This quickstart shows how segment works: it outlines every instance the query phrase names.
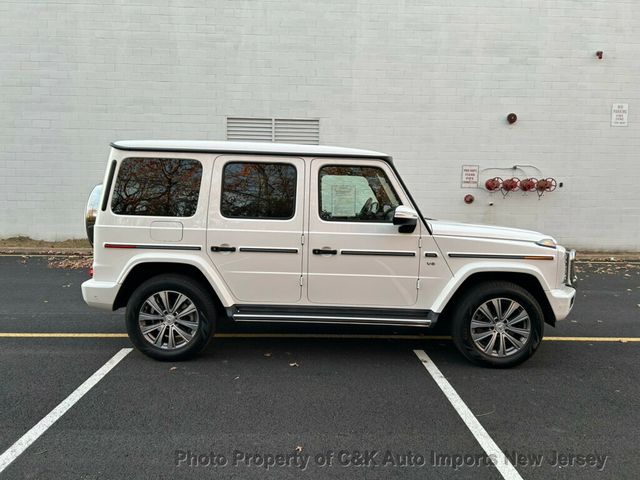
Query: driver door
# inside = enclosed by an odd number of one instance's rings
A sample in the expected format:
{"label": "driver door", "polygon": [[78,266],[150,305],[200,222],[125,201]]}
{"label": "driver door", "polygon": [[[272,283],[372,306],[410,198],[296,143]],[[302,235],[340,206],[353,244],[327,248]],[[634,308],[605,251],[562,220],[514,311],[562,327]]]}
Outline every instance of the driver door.
{"label": "driver door", "polygon": [[400,233],[398,226],[393,225],[393,211],[399,205],[411,205],[390,168],[384,161],[368,160],[349,160],[315,159],[311,162],[309,216],[308,280],[307,285],[309,302],[317,304],[348,306],[396,307],[415,305],[417,299],[417,283],[419,268],[419,241],[422,227],[420,221],[413,233]]}

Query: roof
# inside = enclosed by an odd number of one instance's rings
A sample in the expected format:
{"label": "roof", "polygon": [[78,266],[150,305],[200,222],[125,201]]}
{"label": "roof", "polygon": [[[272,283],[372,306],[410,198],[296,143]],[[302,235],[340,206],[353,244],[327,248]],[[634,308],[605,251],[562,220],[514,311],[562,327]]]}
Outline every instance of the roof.
{"label": "roof", "polygon": [[137,151],[147,151],[221,153],[265,154],[274,155],[299,156],[332,157],[367,158],[376,158],[391,162],[391,156],[384,153],[374,151],[342,147],[261,142],[204,141],[146,140],[115,141],[110,145],[118,150]]}

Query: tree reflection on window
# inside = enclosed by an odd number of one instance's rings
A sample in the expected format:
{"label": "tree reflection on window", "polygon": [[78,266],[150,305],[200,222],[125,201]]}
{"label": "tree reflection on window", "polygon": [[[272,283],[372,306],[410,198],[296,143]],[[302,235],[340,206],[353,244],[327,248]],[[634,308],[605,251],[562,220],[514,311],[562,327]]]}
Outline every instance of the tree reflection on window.
{"label": "tree reflection on window", "polygon": [[225,217],[234,218],[288,219],[293,217],[295,212],[296,180],[296,169],[293,165],[277,163],[262,163],[232,162],[225,165],[223,173],[221,207],[221,212]]}
{"label": "tree reflection on window", "polygon": [[197,207],[202,174],[202,166],[199,161],[187,159],[149,158],[127,158],[121,163],[112,199],[112,211],[117,214],[124,215],[134,215],[180,217],[188,217],[194,215]]}

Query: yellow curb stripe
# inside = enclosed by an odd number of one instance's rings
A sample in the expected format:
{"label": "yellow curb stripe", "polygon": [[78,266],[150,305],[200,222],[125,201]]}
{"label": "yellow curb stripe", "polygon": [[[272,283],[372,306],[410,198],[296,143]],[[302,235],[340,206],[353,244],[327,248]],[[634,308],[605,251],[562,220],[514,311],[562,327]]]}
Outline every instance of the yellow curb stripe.
{"label": "yellow curb stripe", "polygon": [[[451,336],[427,335],[396,335],[374,334],[323,334],[279,333],[220,333],[215,335],[216,338],[263,338],[338,339],[378,339],[401,340],[451,340]],[[74,333],[20,332],[0,332],[0,338],[128,338],[127,333],[82,333],[78,332]],[[566,342],[581,342],[585,343],[604,342],[620,343],[635,342],[640,342],[640,337],[579,337],[549,336],[544,337],[543,341]]]}
{"label": "yellow curb stripe", "polygon": [[125,333],[52,333],[40,332],[36,333],[26,332],[25,333],[19,332],[14,333],[12,332],[0,332],[0,338],[126,338],[129,336]]}
{"label": "yellow curb stripe", "polygon": [[640,337],[572,337],[550,336],[548,337],[544,337],[544,341],[554,341],[577,342],[618,342],[622,343],[631,342],[640,342]]}

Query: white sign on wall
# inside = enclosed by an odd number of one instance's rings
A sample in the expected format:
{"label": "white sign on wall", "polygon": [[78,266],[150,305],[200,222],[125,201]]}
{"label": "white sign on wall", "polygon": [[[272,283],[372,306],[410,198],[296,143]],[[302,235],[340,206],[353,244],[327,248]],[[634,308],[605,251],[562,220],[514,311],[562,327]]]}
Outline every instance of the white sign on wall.
{"label": "white sign on wall", "polygon": [[479,165],[463,165],[462,169],[461,188],[478,188],[479,169]]}
{"label": "white sign on wall", "polygon": [[628,126],[628,104],[613,104],[611,112],[611,127],[624,127]]}

